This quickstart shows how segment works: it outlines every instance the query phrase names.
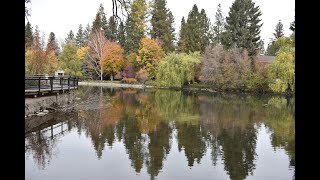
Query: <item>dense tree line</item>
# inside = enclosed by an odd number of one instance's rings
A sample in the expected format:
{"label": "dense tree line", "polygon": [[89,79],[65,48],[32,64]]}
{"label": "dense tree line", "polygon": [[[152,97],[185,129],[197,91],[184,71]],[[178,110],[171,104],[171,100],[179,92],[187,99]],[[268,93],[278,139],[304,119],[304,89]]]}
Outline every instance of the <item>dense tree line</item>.
{"label": "dense tree line", "polygon": [[[282,80],[288,85],[275,88],[272,78],[279,79],[280,75],[271,75],[272,69],[275,63],[270,68],[257,64],[258,55],[264,50],[260,34],[262,23],[260,7],[250,0],[235,0],[231,6],[227,16],[223,16],[221,4],[219,4],[212,24],[204,9],[199,9],[195,3],[187,16],[182,18],[177,40],[174,25],[174,17],[165,0],[133,0],[132,4],[127,4],[128,15],[125,21],[119,19],[117,15],[106,16],[104,6],[100,4],[91,24],[87,24],[85,28],[80,24],[76,33],[71,29],[64,41],[59,45],[53,32],[50,33],[46,47],[43,43],[39,46],[41,40],[38,29],[35,33],[29,21],[25,27],[26,73],[52,73],[58,69],[63,69],[67,74],[80,76],[88,79],[107,79],[136,78],[139,82],[154,81],[156,85],[176,86],[180,87],[197,81],[221,89],[232,89],[268,91],[269,90],[281,92],[294,90],[293,80]],[[276,56],[277,63],[281,59],[292,61],[291,55],[284,57],[283,53],[292,53],[292,50],[284,50],[288,45],[279,42],[285,41],[283,26],[280,19],[275,28],[274,36],[267,48],[266,54]],[[193,67],[182,75],[171,70],[174,67],[180,69]],[[290,25],[290,30],[295,31],[295,20]],[[42,61],[52,62],[45,65],[37,65]],[[200,62],[192,53],[199,53]],[[176,55],[172,53],[184,53]],[[43,58],[48,60],[38,60]]]}

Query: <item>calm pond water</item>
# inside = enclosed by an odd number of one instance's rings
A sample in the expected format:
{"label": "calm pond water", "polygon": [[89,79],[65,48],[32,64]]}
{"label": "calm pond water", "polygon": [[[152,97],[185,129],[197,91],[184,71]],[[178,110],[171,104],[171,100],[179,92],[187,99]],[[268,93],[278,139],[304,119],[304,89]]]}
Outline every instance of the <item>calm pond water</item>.
{"label": "calm pond water", "polygon": [[234,180],[253,179],[265,180],[288,179],[294,179],[295,169],[295,133],[294,98],[288,99],[281,97],[257,96],[226,94],[207,95],[203,93],[187,92],[168,90],[157,90],[115,89],[96,87],[80,87],[77,93],[77,112],[65,114],[50,114],[40,118],[48,118],[47,122],[37,127],[26,130],[25,139],[25,180],[65,180],[146,179],[172,180],[181,179],[187,180],[196,179]]}

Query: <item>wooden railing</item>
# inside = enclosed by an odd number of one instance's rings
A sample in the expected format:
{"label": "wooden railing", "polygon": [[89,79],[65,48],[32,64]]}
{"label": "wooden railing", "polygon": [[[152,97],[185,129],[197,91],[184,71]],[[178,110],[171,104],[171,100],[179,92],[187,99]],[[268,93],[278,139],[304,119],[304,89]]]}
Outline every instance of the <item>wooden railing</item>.
{"label": "wooden railing", "polygon": [[69,91],[73,89],[78,89],[78,82],[79,78],[78,77],[68,76],[56,76],[36,75],[26,75],[25,78],[25,95],[50,93]]}

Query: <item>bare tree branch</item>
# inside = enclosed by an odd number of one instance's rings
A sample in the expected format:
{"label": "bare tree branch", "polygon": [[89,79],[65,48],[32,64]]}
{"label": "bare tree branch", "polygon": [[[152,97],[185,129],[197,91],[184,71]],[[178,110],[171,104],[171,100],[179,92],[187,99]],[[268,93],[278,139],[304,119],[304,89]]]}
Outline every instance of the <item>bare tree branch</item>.
{"label": "bare tree branch", "polygon": [[129,10],[130,6],[131,8],[132,0],[112,0],[113,5],[112,8],[113,12],[113,16],[117,19],[118,19],[122,20],[121,19],[118,14],[118,7],[121,11],[121,15],[125,17],[129,16],[128,15]]}
{"label": "bare tree branch", "polygon": [[29,3],[31,3],[31,0],[25,0],[25,18],[28,20],[26,21],[30,21],[28,19],[29,16],[31,16],[30,12],[31,8],[27,8],[26,4],[27,5]]}
{"label": "bare tree branch", "polygon": [[104,48],[106,41],[103,30],[96,30],[95,32],[91,34],[89,40],[88,45],[90,48],[89,58],[88,59],[86,63],[88,64],[88,68],[95,71],[102,81],[103,77],[103,73],[101,64]]}

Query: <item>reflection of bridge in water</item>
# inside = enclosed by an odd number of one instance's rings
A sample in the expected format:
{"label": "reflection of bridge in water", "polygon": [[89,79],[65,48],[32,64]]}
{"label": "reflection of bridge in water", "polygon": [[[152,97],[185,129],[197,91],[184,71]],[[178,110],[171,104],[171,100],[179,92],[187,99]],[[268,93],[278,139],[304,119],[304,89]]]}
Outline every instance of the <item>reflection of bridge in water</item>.
{"label": "reflection of bridge in water", "polygon": [[58,139],[64,135],[66,131],[70,131],[72,127],[68,120],[66,122],[65,119],[59,120],[56,119],[56,117],[52,117],[54,118],[50,120],[45,122],[40,125],[29,130],[25,133],[25,137],[26,139],[30,138],[36,141],[25,141],[25,150],[29,149],[33,146],[38,146],[42,144],[47,144],[42,142],[53,141],[56,139]]}
{"label": "reflection of bridge in water", "polygon": [[[36,136],[40,137],[36,139],[39,141],[37,143],[41,144],[41,141],[47,141],[57,139],[65,134],[63,133],[67,131],[68,131],[68,124],[67,124],[64,122],[60,122],[60,123],[53,125],[44,129],[32,132],[26,134],[26,138],[30,136]],[[26,149],[31,149],[29,148],[33,145],[26,143],[25,146]]]}

